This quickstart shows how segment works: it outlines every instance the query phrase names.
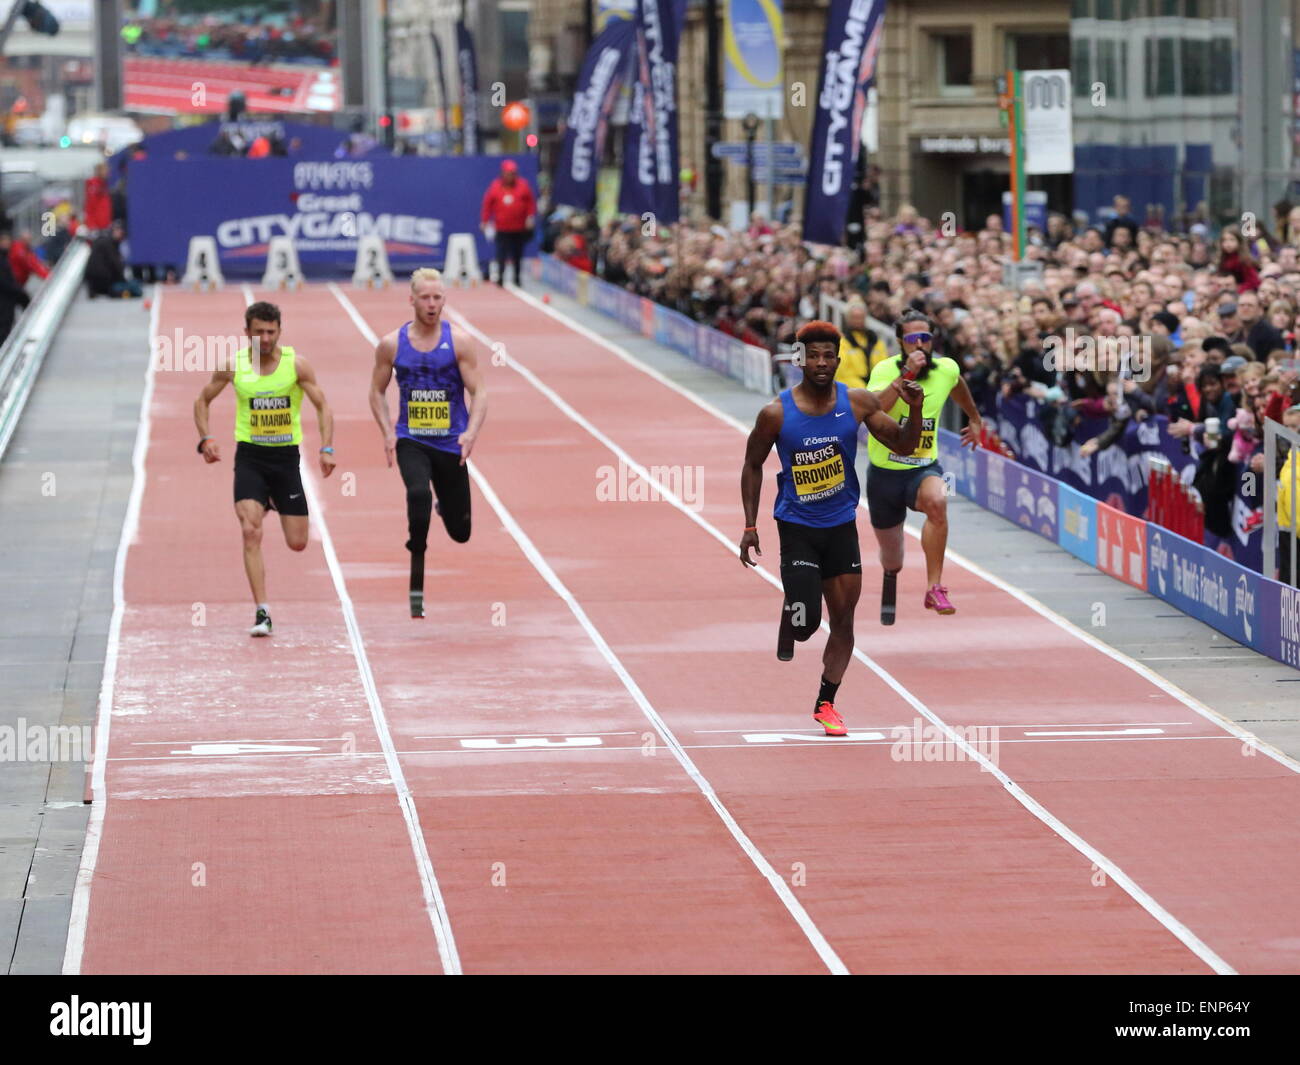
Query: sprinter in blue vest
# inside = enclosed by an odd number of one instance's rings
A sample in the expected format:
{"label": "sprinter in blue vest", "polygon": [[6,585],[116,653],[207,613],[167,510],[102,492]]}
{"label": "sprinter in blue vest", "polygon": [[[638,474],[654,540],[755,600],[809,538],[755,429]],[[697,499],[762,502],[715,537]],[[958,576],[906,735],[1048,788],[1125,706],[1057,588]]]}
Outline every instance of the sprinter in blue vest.
{"label": "sprinter in blue vest", "polygon": [[[451,539],[462,544],[470,537],[471,503],[467,462],[486,415],[487,391],[478,359],[488,357],[485,346],[460,327],[444,319],[445,288],[439,271],[424,267],[412,273],[410,301],[415,318],[382,338],[377,347],[370,391],[370,407],[384,438],[387,465],[391,467],[396,459],[405,485],[411,565],[409,590],[411,618],[424,618],[424,559],[435,494],[438,512]],[[398,385],[398,416],[395,426],[390,420],[386,388],[395,374]]]}
{"label": "sprinter in blue vest", "polygon": [[[896,454],[909,455],[920,443],[920,412],[925,393],[912,381],[900,378],[878,394],[834,381],[839,364],[840,333],[832,323],[814,320],[804,325],[796,335],[802,355],[803,380],[761,409],[748,442],[740,485],[746,525],[740,544],[740,560],[747,566],[757,565],[749,556],[751,547],[760,554],[757,521],[763,464],[775,444],[781,461],[774,512],[780,538],[782,580],[785,596],[778,638],[778,659],[792,659],[794,641],[807,641],[821,625],[821,600],[825,597],[830,633],[824,653],[821,684],[813,716],[831,736],[848,735],[833,702],[854,646],[853,617],[861,586],[861,561],[855,516],[861,493],[855,466],[859,422]],[[901,398],[912,412],[903,426],[886,412]]]}

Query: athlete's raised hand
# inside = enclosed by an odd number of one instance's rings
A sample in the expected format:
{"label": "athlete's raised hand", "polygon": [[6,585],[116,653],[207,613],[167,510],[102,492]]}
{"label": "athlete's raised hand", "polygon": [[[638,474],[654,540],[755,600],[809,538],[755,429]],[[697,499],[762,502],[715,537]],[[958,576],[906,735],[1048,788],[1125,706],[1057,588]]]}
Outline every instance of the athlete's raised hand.
{"label": "athlete's raised hand", "polygon": [[203,441],[201,453],[206,463],[211,464],[220,461],[219,447],[217,442],[213,437]]}
{"label": "athlete's raised hand", "polygon": [[391,468],[394,464],[397,435],[391,430],[385,435],[385,452],[387,467]]}
{"label": "athlete's raised hand", "polygon": [[458,436],[458,441],[461,451],[460,465],[465,465],[474,445],[476,438],[476,433],[465,432]]}
{"label": "athlete's raised hand", "polygon": [[751,547],[760,557],[762,553],[759,544],[759,538],[756,530],[748,529],[743,534],[739,546],[739,558],[744,565],[756,568],[757,562],[748,555]]}
{"label": "athlete's raised hand", "polygon": [[900,397],[907,403],[910,408],[918,408],[922,406],[925,397],[924,390],[916,382],[900,378],[898,382]]}

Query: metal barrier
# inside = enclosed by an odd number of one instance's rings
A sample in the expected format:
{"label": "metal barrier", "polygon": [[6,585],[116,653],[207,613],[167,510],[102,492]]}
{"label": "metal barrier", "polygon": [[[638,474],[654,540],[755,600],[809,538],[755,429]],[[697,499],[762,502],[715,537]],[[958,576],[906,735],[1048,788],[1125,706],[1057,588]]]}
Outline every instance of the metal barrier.
{"label": "metal barrier", "polygon": [[1264,575],[1271,578],[1278,569],[1277,550],[1279,526],[1277,515],[1277,500],[1279,468],[1278,455],[1279,436],[1290,452],[1290,461],[1288,475],[1290,498],[1288,544],[1290,584],[1300,586],[1300,581],[1297,577],[1297,512],[1300,508],[1297,498],[1297,480],[1300,473],[1300,434],[1288,429],[1271,419],[1264,419],[1264,462],[1265,470],[1263,564]]}
{"label": "metal barrier", "polygon": [[[820,292],[818,304],[818,317],[833,324],[842,332],[844,331],[844,317],[848,301]],[[866,321],[867,327],[873,331],[878,338],[884,342],[887,351],[891,356],[896,355],[901,351],[901,347],[895,335],[894,329],[883,322],[868,315]]]}
{"label": "metal barrier", "polygon": [[69,306],[76,297],[82,282],[90,252],[89,244],[82,240],[75,240],[65,251],[29,306],[15,322],[9,336],[0,347],[0,459],[4,455],[43,362]]}

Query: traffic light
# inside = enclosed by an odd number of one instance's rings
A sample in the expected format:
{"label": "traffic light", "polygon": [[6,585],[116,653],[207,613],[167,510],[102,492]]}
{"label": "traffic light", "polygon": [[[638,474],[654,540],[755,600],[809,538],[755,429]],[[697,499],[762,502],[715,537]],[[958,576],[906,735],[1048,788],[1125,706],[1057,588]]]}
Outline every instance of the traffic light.
{"label": "traffic light", "polygon": [[21,5],[20,13],[33,32],[52,36],[58,34],[60,25],[56,17],[40,3],[35,0],[25,0]]}

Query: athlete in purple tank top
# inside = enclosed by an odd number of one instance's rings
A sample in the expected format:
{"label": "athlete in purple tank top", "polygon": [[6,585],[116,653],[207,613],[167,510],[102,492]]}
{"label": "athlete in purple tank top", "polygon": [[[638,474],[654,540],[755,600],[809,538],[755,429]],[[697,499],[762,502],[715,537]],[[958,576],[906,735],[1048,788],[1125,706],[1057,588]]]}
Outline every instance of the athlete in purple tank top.
{"label": "athlete in purple tank top", "polygon": [[[486,415],[487,391],[478,362],[488,356],[484,345],[463,328],[443,319],[446,292],[439,271],[425,268],[412,273],[410,301],[415,318],[382,338],[377,346],[370,391],[370,407],[384,438],[387,465],[397,461],[406,489],[409,540],[405,545],[411,556],[410,607],[412,618],[423,618],[424,559],[435,496],[446,533],[459,544],[469,540],[471,524],[469,481],[467,463]],[[397,378],[399,410],[395,425],[391,419],[386,389],[395,374]]]}

